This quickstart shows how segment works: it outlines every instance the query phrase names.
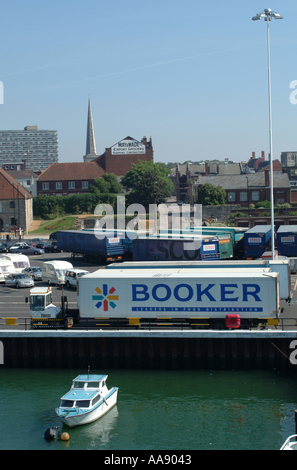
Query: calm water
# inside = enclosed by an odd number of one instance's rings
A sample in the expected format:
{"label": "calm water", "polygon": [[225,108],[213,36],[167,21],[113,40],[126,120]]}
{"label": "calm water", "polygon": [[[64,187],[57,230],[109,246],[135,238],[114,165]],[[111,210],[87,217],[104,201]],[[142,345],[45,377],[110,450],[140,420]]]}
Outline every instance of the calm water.
{"label": "calm water", "polygon": [[63,429],[70,434],[70,440],[67,444],[60,441],[46,442],[43,437],[46,429],[60,423],[54,412],[62,395],[69,390],[73,377],[86,371],[78,370],[32,370],[0,369],[0,449],[58,449],[145,450],[251,449],[278,449],[289,435],[295,433],[294,411],[297,407],[297,377],[274,372],[212,371],[101,371],[93,370],[92,373],[105,373],[109,375],[108,386],[119,386],[118,404],[116,408],[94,423],[79,428],[69,429],[64,424]]}

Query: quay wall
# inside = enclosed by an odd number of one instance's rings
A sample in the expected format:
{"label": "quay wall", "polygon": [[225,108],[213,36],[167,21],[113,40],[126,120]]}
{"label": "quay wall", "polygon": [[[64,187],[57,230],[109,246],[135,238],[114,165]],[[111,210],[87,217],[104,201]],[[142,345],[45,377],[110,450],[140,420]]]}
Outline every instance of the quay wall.
{"label": "quay wall", "polygon": [[[89,364],[93,370],[120,369],[188,369],[281,370],[297,370],[297,331],[228,331],[224,332],[208,331],[96,331],[92,330],[86,331],[79,330],[57,331],[48,330],[40,331],[23,331],[1,330],[0,335],[0,344],[3,358],[0,367],[15,368],[79,368],[84,370]],[[292,364],[289,356],[296,358],[296,365]]]}

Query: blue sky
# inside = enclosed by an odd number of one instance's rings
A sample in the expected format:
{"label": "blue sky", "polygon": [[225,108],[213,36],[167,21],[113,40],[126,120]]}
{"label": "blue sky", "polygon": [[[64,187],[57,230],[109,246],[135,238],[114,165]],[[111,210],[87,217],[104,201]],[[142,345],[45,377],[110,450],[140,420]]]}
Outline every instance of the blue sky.
{"label": "blue sky", "polygon": [[59,162],[82,161],[85,152],[88,94],[91,99],[97,149],[98,154],[128,135],[138,140],[145,136],[153,138],[155,160],[161,162],[226,158],[237,161],[249,159],[253,150],[259,157],[262,151],[269,152],[266,24],[263,20],[254,22],[250,18],[267,7],[282,14],[284,19],[270,22],[272,90],[273,142],[274,158],[279,158],[282,151],[297,150],[297,105],[290,104],[290,82],[297,79],[297,1],[276,2],[268,4],[252,0],[203,1],[197,0],[53,0],[49,1],[21,0],[6,1],[1,0],[1,26],[0,79],[4,85],[4,104],[0,106],[0,129],[22,129],[27,125],[38,125],[38,129],[58,129],[59,143]]}

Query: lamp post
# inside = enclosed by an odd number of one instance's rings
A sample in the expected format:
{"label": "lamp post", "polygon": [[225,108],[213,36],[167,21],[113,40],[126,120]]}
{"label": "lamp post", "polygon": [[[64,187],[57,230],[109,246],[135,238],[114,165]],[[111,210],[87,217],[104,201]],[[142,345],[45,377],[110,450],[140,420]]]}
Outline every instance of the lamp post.
{"label": "lamp post", "polygon": [[253,21],[260,20],[262,17],[267,23],[267,43],[268,65],[268,87],[269,109],[269,137],[270,159],[270,192],[271,214],[271,241],[272,255],[272,259],[274,259],[275,255],[274,224],[274,206],[273,183],[273,158],[272,135],[272,123],[271,100],[271,82],[270,59],[270,45],[269,28],[269,24],[272,18],[277,19],[284,19],[280,14],[275,12],[270,9],[265,9],[264,11],[258,14],[252,18]]}

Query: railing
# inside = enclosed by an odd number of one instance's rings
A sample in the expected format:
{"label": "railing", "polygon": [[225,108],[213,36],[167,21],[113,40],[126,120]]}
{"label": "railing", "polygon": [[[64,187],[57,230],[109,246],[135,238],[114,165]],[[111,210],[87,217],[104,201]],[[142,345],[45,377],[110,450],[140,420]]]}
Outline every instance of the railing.
{"label": "railing", "polygon": [[[118,331],[125,329],[136,329],[161,330],[168,329],[172,330],[176,329],[183,330],[195,330],[187,321],[180,321],[174,322],[169,320],[163,322],[152,320],[153,321],[148,320],[144,322],[140,321],[140,324],[130,324],[122,320],[100,321],[99,318],[94,320],[85,319],[76,324],[72,327],[65,327],[65,329],[95,330],[110,329]],[[0,317],[0,329],[6,330],[2,327],[8,327],[11,329],[27,330],[31,330],[31,319],[27,317]],[[270,329],[283,331],[288,330],[293,330],[297,329],[297,318],[280,318],[278,326],[268,326],[260,329]],[[254,331],[258,328],[241,328],[239,327],[233,331]],[[203,330],[211,329],[207,323],[199,325],[201,327],[195,331]],[[39,329],[50,329],[55,330],[62,329],[55,326],[44,327],[40,326]],[[226,331],[226,328],[222,328],[221,331]],[[234,329],[229,329],[227,330],[231,331]],[[222,320],[222,326],[224,323]]]}
{"label": "railing", "polygon": [[16,327],[20,326],[24,327],[24,329],[25,331],[30,329],[30,327],[31,319],[27,317],[0,317],[0,328],[1,330],[1,326],[9,326],[13,327],[16,326]]}

